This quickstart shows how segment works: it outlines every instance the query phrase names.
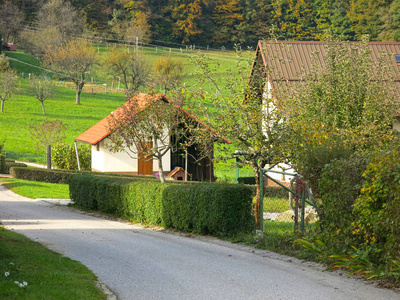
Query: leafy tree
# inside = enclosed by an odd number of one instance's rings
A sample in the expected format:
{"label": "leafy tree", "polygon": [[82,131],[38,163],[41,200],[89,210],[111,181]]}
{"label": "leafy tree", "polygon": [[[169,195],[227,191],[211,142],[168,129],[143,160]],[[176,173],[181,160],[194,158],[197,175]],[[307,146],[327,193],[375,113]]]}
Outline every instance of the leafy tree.
{"label": "leafy tree", "polygon": [[236,37],[233,37],[233,41],[236,42],[254,47],[257,44],[258,40],[266,39],[270,36],[271,18],[272,8],[271,4],[271,0],[247,0],[242,2],[241,7],[242,12],[243,10],[243,20],[237,27],[238,32]]}
{"label": "leafy tree", "polygon": [[149,77],[149,73],[150,71],[147,65],[144,57],[138,53],[129,52],[121,47],[113,46],[105,55],[102,64],[106,70],[108,74],[120,77],[124,85],[126,90],[130,91],[131,94],[134,94],[138,92],[140,86],[145,86]]}
{"label": "leafy tree", "polygon": [[[296,85],[294,92],[281,97],[281,105],[287,115],[289,128],[291,129],[290,139],[286,146],[290,153],[292,162],[295,166],[309,181],[314,192],[318,195],[318,182],[320,172],[325,165],[335,158],[342,158],[345,150],[351,153],[366,151],[371,148],[378,147],[391,136],[392,130],[390,126],[393,122],[394,117],[393,112],[398,111],[397,93],[394,84],[394,74],[392,56],[382,54],[376,63],[369,58],[371,51],[365,38],[360,44],[352,44],[341,42],[331,37],[326,45],[324,63],[323,67],[316,56],[311,73],[303,75],[305,79],[304,83]],[[325,157],[321,161],[317,157]],[[328,156],[328,152],[333,154]]]}
{"label": "leafy tree", "polygon": [[183,62],[180,60],[176,60],[169,56],[167,57],[162,57],[157,60],[154,66],[156,81],[161,87],[164,91],[165,95],[169,89],[170,90],[177,86],[183,76]]}
{"label": "leafy tree", "polygon": [[223,0],[215,1],[215,6],[213,12],[212,18],[214,22],[214,27],[212,41],[222,44],[226,43],[230,43],[237,34],[237,27],[243,20],[243,16],[240,10],[239,4],[239,0],[228,0],[230,1]]}
{"label": "leafy tree", "polygon": [[95,63],[97,59],[96,60],[95,50],[91,43],[85,40],[78,39],[76,40],[72,40],[63,45],[57,46],[52,48],[48,48],[45,54],[44,60],[47,65],[64,74],[75,84],[76,90],[76,104],[80,105],[80,95],[86,82],[85,77]]}
{"label": "leafy tree", "polygon": [[287,40],[311,40],[315,39],[316,30],[315,17],[315,13],[311,5],[311,1],[307,0],[274,0],[272,4],[273,6],[273,21],[276,25],[276,30],[275,34],[280,38]]}
{"label": "leafy tree", "polygon": [[0,94],[1,108],[1,112],[4,112],[4,105],[5,101],[9,100],[14,92],[15,92],[17,81],[18,83],[18,78],[16,73],[15,70],[9,68],[4,71],[0,73]]}
{"label": "leafy tree", "polygon": [[44,77],[43,75],[41,76],[37,76],[33,75],[30,86],[35,95],[35,96],[41,103],[43,114],[45,114],[45,112],[44,101],[48,98],[52,96],[54,86],[52,82]]}
{"label": "leafy tree", "polygon": [[65,44],[72,36],[81,34],[85,28],[86,24],[86,20],[82,13],[78,12],[70,3],[63,0],[49,0],[41,6],[36,16],[35,22],[37,27],[28,28],[22,33],[23,45],[26,50],[32,54],[42,56],[48,47],[58,47]]}
{"label": "leafy tree", "polygon": [[193,99],[189,105],[193,106],[190,110],[197,111],[196,115],[202,116],[201,121],[216,131],[204,130],[205,127],[198,127],[194,135],[201,140],[210,139],[208,135],[217,133],[228,140],[233,144],[220,146],[223,154],[215,159],[228,159],[237,158],[239,163],[251,166],[254,172],[257,188],[257,193],[254,205],[254,213],[258,227],[261,223],[260,214],[260,169],[264,168],[266,164],[275,164],[282,161],[280,148],[281,140],[285,138],[286,132],[286,124],[280,121],[283,117],[280,110],[278,110],[274,99],[261,92],[258,87],[266,85],[263,78],[263,67],[254,71],[255,75],[249,83],[248,70],[252,62],[252,55],[243,60],[242,53],[238,51],[238,62],[228,73],[225,83],[220,81],[219,76],[215,75],[219,66],[211,67],[210,60],[200,54],[193,58],[199,74],[195,74],[202,80],[195,87],[211,86],[215,93],[207,94],[203,90],[195,91]]}
{"label": "leafy tree", "polygon": [[23,12],[16,5],[10,1],[6,1],[0,8],[0,32],[5,42],[17,42],[22,22],[23,22],[25,17]]}
{"label": "leafy tree", "polygon": [[363,35],[369,35],[371,40],[377,40],[382,24],[381,15],[385,6],[386,6],[388,1],[384,0],[352,0],[350,3],[350,7],[348,13],[349,18],[353,23],[352,27],[355,33],[355,36],[357,40],[361,39]]}
{"label": "leafy tree", "polygon": [[400,41],[400,28],[399,30],[400,22],[400,0],[394,0],[389,7],[386,8],[381,15],[381,20],[383,24],[381,32],[379,34],[379,40],[390,41]]}
{"label": "leafy tree", "polygon": [[192,1],[184,0],[171,0],[172,10],[171,16],[174,21],[172,34],[177,38],[181,39],[182,43],[187,43],[191,41],[193,37],[195,37],[203,33],[203,29],[201,25],[203,9],[208,5],[208,0],[196,0]]}
{"label": "leafy tree", "polygon": [[129,100],[121,109],[120,109],[111,114],[108,120],[111,134],[110,137],[111,142],[108,146],[112,152],[124,151],[133,158],[138,158],[142,155],[149,160],[156,159],[158,163],[160,181],[165,182],[162,160],[163,156],[170,151],[174,151],[176,145],[171,137],[173,134],[179,136],[182,112],[178,101],[172,101],[168,102],[162,95],[152,94],[141,94]]}
{"label": "leafy tree", "polygon": [[71,4],[77,9],[83,11],[86,18],[88,28],[95,31],[102,31],[107,30],[108,17],[111,11],[110,6],[108,0],[71,0]]}

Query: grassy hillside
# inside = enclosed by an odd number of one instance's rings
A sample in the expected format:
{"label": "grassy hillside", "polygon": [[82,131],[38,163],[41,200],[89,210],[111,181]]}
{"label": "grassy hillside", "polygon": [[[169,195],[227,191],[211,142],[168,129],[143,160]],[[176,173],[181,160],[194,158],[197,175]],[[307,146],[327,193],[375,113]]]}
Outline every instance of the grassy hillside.
{"label": "grassy hillside", "polygon": [[[20,76],[24,73],[25,78],[21,78],[18,91],[11,99],[5,102],[4,113],[0,113],[0,142],[5,139],[5,145],[4,150],[9,158],[45,163],[45,149],[36,150],[35,143],[31,138],[29,131],[29,125],[37,126],[47,120],[61,119],[67,128],[66,137],[66,143],[72,143],[77,136],[92,126],[126,101],[121,87],[120,93],[116,92],[117,82],[113,82],[115,88],[111,91],[112,79],[100,71],[94,72],[94,81],[100,84],[87,84],[81,96],[81,105],[76,105],[74,86],[70,83],[56,82],[56,86],[54,96],[45,101],[46,115],[43,115],[40,103],[30,91],[28,73],[40,74],[42,70],[35,67],[40,65],[40,61],[33,57],[21,52],[6,52],[6,56],[28,63],[25,64],[11,60],[12,67],[16,69]],[[232,51],[216,54],[220,65],[217,76],[222,79],[226,76],[229,68],[234,64],[235,55]],[[177,53],[171,53],[172,57],[184,60],[185,68],[184,84],[191,85],[195,84],[195,79],[191,74],[193,67],[187,53],[178,51]],[[169,51],[151,49],[143,49],[143,53],[151,65],[162,55],[169,55]],[[218,164],[217,177],[234,177],[229,164]],[[100,54],[107,51],[107,47],[103,46],[98,48]],[[107,84],[107,94],[105,93],[106,89],[103,83]]]}

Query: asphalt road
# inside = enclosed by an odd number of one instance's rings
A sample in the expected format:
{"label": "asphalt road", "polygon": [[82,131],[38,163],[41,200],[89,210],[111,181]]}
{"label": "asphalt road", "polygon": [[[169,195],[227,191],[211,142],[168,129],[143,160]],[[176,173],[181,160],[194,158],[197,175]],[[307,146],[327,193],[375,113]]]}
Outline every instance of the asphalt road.
{"label": "asphalt road", "polygon": [[377,288],[370,284],[330,272],[323,272],[305,263],[266,251],[254,250],[248,247],[222,242],[211,242],[147,229],[121,222],[112,221],[88,215],[72,208],[20,197],[0,186],[0,221],[7,228],[23,234],[33,240],[41,242],[46,246],[86,265],[117,295],[118,299],[208,299],[305,299],[309,300],[316,299],[346,299],[379,300],[400,299],[400,295],[396,292]]}

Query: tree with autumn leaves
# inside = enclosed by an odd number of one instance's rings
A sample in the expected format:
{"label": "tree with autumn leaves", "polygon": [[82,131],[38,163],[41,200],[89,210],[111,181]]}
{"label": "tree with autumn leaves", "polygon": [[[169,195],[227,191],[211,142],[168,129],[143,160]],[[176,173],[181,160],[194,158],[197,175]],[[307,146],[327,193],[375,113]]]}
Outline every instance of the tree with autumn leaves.
{"label": "tree with autumn leaves", "polygon": [[91,43],[85,40],[79,39],[69,40],[65,45],[61,45],[47,49],[44,58],[46,65],[58,72],[66,76],[75,84],[76,96],[76,104],[80,105],[80,96],[83,88],[87,80],[86,78],[87,74],[91,69],[97,60],[95,50]]}

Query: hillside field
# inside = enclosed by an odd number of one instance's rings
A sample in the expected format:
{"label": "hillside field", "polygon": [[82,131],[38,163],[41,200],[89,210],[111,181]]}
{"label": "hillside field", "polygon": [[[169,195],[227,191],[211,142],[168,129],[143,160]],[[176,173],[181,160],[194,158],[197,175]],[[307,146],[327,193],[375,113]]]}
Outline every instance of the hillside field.
{"label": "hillside field", "polygon": [[[29,87],[29,73],[41,74],[42,70],[36,67],[41,65],[39,60],[22,52],[5,52],[6,56],[28,63],[26,64],[11,60],[12,67],[16,69],[21,78],[19,84],[17,93],[5,102],[4,112],[0,114],[0,142],[5,141],[4,151],[8,158],[41,163],[45,163],[45,148],[37,150],[29,132],[29,126],[38,126],[47,119],[51,120],[58,119],[62,120],[67,129],[65,143],[72,143],[76,137],[120,106],[126,101],[123,91],[123,87],[117,92],[117,82],[112,83],[113,78],[107,75],[99,68],[93,72],[94,84],[87,84],[81,95],[81,105],[75,105],[75,90],[71,82],[55,81],[55,91],[53,96],[45,101],[46,115],[43,114],[40,103],[34,96]],[[162,55],[170,55],[184,62],[185,68],[182,85],[192,86],[196,84],[196,79],[192,72],[194,68],[187,52],[176,50],[170,53],[165,49],[156,50],[152,48],[142,50],[149,64],[153,64]],[[230,68],[234,65],[236,60],[234,52],[217,52],[209,55],[212,60],[219,64],[217,73],[215,75],[217,79],[222,80],[231,72]],[[235,172],[231,167],[233,162],[216,164],[216,176],[222,179],[233,180]],[[240,176],[251,176],[253,172],[242,170]],[[108,50],[107,46],[97,48],[100,55]],[[202,87],[212,92],[209,86]]]}

